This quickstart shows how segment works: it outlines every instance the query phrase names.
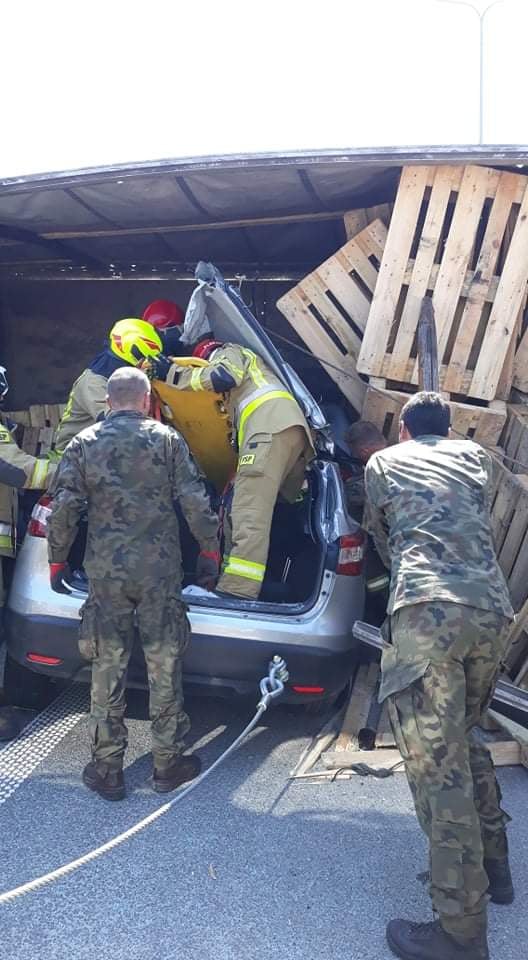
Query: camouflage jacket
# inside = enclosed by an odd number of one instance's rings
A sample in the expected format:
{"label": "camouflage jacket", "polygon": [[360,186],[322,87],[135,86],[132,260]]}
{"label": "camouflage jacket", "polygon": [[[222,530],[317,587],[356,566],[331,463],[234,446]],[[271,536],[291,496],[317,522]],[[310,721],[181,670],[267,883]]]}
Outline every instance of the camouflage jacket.
{"label": "camouflage jacket", "polygon": [[489,510],[491,459],[481,447],[470,441],[431,436],[424,436],[388,448],[373,455],[367,464],[365,478],[367,500],[366,521],[381,557],[391,572],[391,588],[388,611],[392,613],[402,606],[436,600],[450,601],[492,611],[507,618],[513,615],[507,585],[497,562],[492,535]]}
{"label": "camouflage jacket", "polygon": [[181,579],[181,561],[179,527],[174,504],[178,501],[192,533],[202,549],[217,551],[217,517],[211,510],[208,497],[184,440],[175,430],[132,410],[109,413],[105,420],[81,432],[68,445],[61,461],[54,486],[55,497],[48,525],[48,550],[50,563],[65,561],[75,538],[79,521],[87,509],[88,527],[85,567],[89,578],[154,579],[173,577],[177,587]]}

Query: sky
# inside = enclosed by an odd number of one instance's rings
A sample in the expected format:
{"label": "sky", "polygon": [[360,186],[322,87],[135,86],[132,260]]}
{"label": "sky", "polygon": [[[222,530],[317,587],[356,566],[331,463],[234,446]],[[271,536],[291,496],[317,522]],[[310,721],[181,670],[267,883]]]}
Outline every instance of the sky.
{"label": "sky", "polygon": [[[0,68],[1,127],[0,178],[113,163],[220,154],[373,146],[472,144],[479,142],[479,19],[476,12],[459,3],[434,0],[236,0],[177,2],[122,0],[38,0],[3,5]],[[528,0],[498,0],[484,20],[484,143],[528,143],[528,113],[525,102],[525,45],[528,32]],[[482,11],[490,0],[471,0]]]}

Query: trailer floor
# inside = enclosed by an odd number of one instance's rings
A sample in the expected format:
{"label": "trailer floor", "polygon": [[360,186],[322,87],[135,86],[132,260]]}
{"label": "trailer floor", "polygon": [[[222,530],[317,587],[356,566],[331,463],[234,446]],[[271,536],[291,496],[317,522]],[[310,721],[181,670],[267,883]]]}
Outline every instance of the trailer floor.
{"label": "trailer floor", "polygon": [[[192,796],[136,838],[62,881],[2,907],[0,956],[16,960],[93,960],[94,955],[118,960],[262,960],[262,955],[275,960],[382,960],[391,956],[383,938],[386,920],[400,915],[423,920],[431,914],[426,890],[415,878],[427,866],[425,844],[415,820],[404,775],[381,781],[357,779],[330,784],[288,783],[287,777],[307,742],[323,722],[296,709],[279,707],[240,750]],[[87,758],[87,722],[84,716],[4,802],[0,803],[1,887],[3,891],[61,865],[127,828],[165,801],[152,793],[145,781],[150,769],[148,723],[143,719],[129,719],[130,745],[126,775],[131,791],[124,803],[108,804],[84,789],[78,775]],[[490,941],[493,960],[520,960],[528,937],[528,871],[523,851],[528,848],[527,773],[518,767],[500,770],[505,805],[514,818],[510,833],[517,899],[513,907],[490,907]],[[194,698],[187,703],[193,723],[191,743],[198,742],[206,763],[216,757],[249,718],[253,705]],[[142,698],[135,697],[135,717],[145,716]]]}

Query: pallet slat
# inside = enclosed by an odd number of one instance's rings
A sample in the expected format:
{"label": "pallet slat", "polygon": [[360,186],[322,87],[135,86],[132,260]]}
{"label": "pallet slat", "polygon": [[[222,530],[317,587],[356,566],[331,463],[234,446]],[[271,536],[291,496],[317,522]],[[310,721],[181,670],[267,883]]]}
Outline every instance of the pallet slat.
{"label": "pallet slat", "polygon": [[[485,407],[453,401],[449,401],[450,405],[453,431],[487,446],[496,446],[506,421],[506,405],[501,401],[494,401],[493,406]],[[372,422],[382,431],[390,443],[397,443],[399,416],[403,406],[410,398],[410,394],[400,391],[374,387],[370,385],[366,392],[362,413],[362,419]]]}
{"label": "pallet slat", "polygon": [[[404,383],[418,384],[415,339],[420,304],[425,294],[432,294],[437,325],[441,390],[484,400],[493,400],[500,383],[503,397],[510,386],[501,381],[513,375],[508,359],[528,281],[528,177],[475,166],[458,167],[407,167],[403,170],[358,363],[359,372]],[[511,216],[520,202],[520,213],[516,219]]]}
{"label": "pallet slat", "polygon": [[378,265],[382,259],[387,233],[386,227],[380,219],[376,219],[350,240],[345,245],[281,298],[276,305],[300,337],[324,367],[356,410],[361,412],[366,386],[357,373],[356,365],[378,275]]}

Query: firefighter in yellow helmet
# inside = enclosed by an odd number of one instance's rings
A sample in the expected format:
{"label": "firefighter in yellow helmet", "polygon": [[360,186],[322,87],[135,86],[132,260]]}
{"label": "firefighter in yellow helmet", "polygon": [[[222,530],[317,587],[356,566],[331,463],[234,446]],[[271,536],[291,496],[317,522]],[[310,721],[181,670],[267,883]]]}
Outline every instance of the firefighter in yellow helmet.
{"label": "firefighter in yellow helmet", "polygon": [[100,415],[107,412],[106,396],[108,379],[115,370],[125,365],[138,366],[143,360],[158,355],[162,349],[162,341],[157,331],[149,322],[134,318],[127,318],[117,322],[110,332],[108,346],[100,353],[94,359],[73,384],[66,407],[54,437],[55,452],[61,456],[69,441],[83,429],[92,425],[97,421]]}
{"label": "firefighter in yellow helmet", "polygon": [[[3,619],[3,609],[5,601],[4,575],[11,559],[15,557],[17,541],[18,490],[45,490],[56,469],[56,464],[50,462],[48,458],[37,458],[21,450],[14,439],[16,424],[12,423],[4,413],[0,413],[0,624]],[[17,735],[19,728],[18,723],[7,708],[0,710],[0,741],[11,739]],[[0,404],[3,404],[8,391],[8,386],[5,367],[0,367]]]}
{"label": "firefighter in yellow helmet", "polygon": [[223,570],[217,586],[218,592],[256,600],[260,593],[266,570],[273,512],[279,494],[289,502],[294,502],[301,491],[307,464],[314,458],[315,452],[309,427],[298,403],[279,378],[256,353],[240,345],[212,340],[209,335],[194,345],[193,355],[208,362],[207,366],[184,368],[175,363],[169,366],[164,356],[153,362],[154,375],[182,390],[193,391],[209,390],[223,395],[234,430],[234,437],[238,451],[238,466],[234,484],[230,529],[224,529],[226,542]]}

